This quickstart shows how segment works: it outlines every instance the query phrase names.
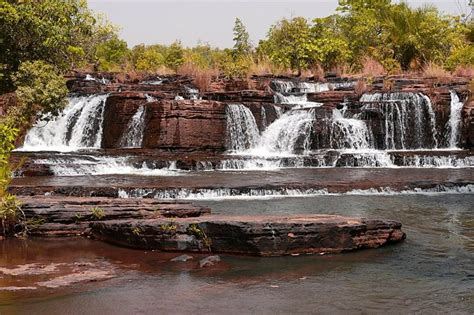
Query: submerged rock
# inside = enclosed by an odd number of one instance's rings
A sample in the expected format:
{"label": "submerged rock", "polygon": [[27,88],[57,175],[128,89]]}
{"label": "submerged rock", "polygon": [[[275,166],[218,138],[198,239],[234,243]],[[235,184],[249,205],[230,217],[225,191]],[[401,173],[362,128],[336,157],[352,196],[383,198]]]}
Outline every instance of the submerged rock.
{"label": "submerged rock", "polygon": [[[296,253],[334,253],[369,248],[375,248],[404,240],[406,235],[401,229],[401,223],[395,221],[354,218],[331,215],[256,216],[222,216],[213,215],[200,218],[189,218],[177,219],[172,221],[164,219],[144,220],[119,220],[104,222],[95,222],[91,225],[93,235],[98,239],[127,247],[168,251],[203,252],[225,253],[264,256],[275,256],[290,255]],[[133,232],[138,226],[142,232],[138,235]]]}
{"label": "submerged rock", "polygon": [[220,256],[216,255],[212,255],[214,256],[209,256],[207,257],[202,259],[199,264],[200,268],[206,268],[211,267],[215,265],[220,262],[221,262],[221,260]]}
{"label": "submerged rock", "polygon": [[186,262],[190,260],[193,260],[194,258],[193,256],[187,255],[182,255],[178,256],[170,260],[172,262]]}

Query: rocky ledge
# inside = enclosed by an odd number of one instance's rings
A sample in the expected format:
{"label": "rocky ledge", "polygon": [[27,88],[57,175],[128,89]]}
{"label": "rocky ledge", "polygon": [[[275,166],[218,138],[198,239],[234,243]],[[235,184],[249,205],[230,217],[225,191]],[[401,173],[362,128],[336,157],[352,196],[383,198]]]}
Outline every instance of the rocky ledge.
{"label": "rocky ledge", "polygon": [[402,224],[394,221],[354,218],[332,215],[255,216],[224,216],[210,215],[197,218],[186,218],[168,219],[170,218],[116,220],[91,223],[92,235],[96,238],[113,244],[140,249],[183,252],[207,252],[262,256],[275,256],[304,254],[330,254],[369,248],[375,248],[404,240],[406,236],[401,229]]}
{"label": "rocky ledge", "polygon": [[23,196],[20,199],[22,203],[22,208],[27,218],[31,223],[29,233],[36,236],[68,236],[84,234],[88,234],[90,222],[123,219],[165,218],[168,217],[178,218],[185,217],[196,217],[210,213],[210,208],[195,206],[189,203],[170,201],[159,201],[151,199],[132,199],[98,198],[37,196],[28,197]]}

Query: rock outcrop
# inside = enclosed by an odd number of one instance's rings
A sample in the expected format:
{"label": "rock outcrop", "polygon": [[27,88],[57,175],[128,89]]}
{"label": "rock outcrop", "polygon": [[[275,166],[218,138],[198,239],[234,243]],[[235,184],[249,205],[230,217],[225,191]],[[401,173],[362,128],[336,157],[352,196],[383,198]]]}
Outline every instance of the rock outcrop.
{"label": "rock outcrop", "polygon": [[224,253],[263,256],[278,256],[303,253],[312,254],[338,253],[360,249],[375,248],[404,240],[406,235],[401,229],[401,224],[393,221],[361,219],[330,215],[306,215],[302,216],[207,216],[200,218],[177,219],[172,221],[168,219],[138,220],[121,220],[102,222],[93,222],[92,227],[92,233],[97,239],[124,246],[135,248],[168,251],[203,252]]}
{"label": "rock outcrop", "polygon": [[170,201],[158,201],[150,199],[83,198],[58,196],[57,197],[39,196],[27,197],[23,195],[20,199],[22,203],[22,209],[26,216],[32,223],[30,227],[29,234],[37,236],[63,236],[78,235],[87,233],[90,223],[96,221],[104,221],[121,219],[166,218],[196,217],[210,213],[210,208],[195,206],[189,203]]}

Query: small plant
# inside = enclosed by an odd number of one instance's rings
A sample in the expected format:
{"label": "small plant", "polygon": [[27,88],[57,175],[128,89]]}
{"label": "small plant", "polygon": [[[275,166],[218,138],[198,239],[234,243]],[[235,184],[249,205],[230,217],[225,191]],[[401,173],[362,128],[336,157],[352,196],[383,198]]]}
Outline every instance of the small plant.
{"label": "small plant", "polygon": [[94,219],[99,220],[100,220],[105,217],[105,212],[102,208],[98,207],[93,207],[91,210],[91,214]]}
{"label": "small plant", "polygon": [[83,221],[85,219],[83,215],[79,213],[77,213],[74,215],[74,219],[75,223],[77,223]]}
{"label": "small plant", "polygon": [[28,231],[27,220],[25,214],[21,208],[21,202],[14,195],[8,194],[4,194],[0,200],[0,220],[2,228],[2,236],[26,236]]}
{"label": "small plant", "polygon": [[163,224],[162,223],[161,228],[164,233],[175,234],[177,229],[177,225],[175,223],[174,219],[171,219],[169,223]]}
{"label": "small plant", "polygon": [[200,228],[198,224],[194,223],[190,224],[187,230],[188,234],[196,236],[199,240],[201,240],[208,250],[211,253],[211,249],[212,241],[208,236],[204,229]]}
{"label": "small plant", "polygon": [[141,228],[137,226],[137,227],[132,228],[131,233],[132,231],[132,234],[138,237],[142,236],[142,232],[143,232]]}

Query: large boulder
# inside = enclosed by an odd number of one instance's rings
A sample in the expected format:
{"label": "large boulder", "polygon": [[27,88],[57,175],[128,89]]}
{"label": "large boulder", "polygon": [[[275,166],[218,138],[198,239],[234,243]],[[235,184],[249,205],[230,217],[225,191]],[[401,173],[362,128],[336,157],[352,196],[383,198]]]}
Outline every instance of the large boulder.
{"label": "large boulder", "polygon": [[213,215],[200,218],[138,220],[121,220],[92,223],[92,232],[95,238],[115,244],[135,248],[169,251],[204,252],[225,253],[264,256],[277,256],[301,253],[336,253],[367,248],[375,248],[392,243],[399,242],[405,239],[405,234],[401,229],[401,224],[395,221],[354,218],[331,215],[256,216],[222,216]]}

